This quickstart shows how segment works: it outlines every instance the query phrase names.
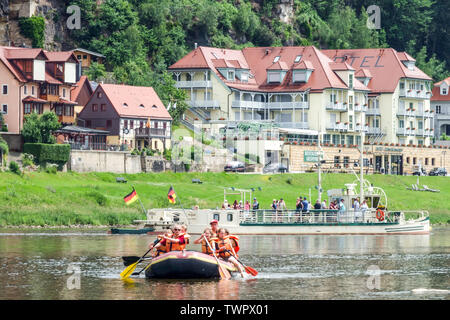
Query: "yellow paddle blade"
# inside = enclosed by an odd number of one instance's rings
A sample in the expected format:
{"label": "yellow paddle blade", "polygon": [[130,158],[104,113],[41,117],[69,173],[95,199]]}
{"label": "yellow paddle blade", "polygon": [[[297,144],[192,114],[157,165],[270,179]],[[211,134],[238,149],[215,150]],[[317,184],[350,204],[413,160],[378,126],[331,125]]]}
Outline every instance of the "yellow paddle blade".
{"label": "yellow paddle blade", "polygon": [[121,279],[125,279],[129,277],[133,272],[136,268],[139,261],[136,261],[138,262],[132,264],[125,269],[120,275]]}

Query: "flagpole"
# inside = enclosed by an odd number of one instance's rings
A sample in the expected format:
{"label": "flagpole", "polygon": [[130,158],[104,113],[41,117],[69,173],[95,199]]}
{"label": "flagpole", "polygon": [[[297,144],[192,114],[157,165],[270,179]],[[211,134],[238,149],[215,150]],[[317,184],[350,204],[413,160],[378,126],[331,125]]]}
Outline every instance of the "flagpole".
{"label": "flagpole", "polygon": [[[189,220],[187,216],[184,208],[181,202],[181,199],[179,199],[180,205],[182,207],[183,213],[184,214],[187,221],[189,224]],[[176,193],[175,190],[171,184],[171,187],[174,191],[175,194],[178,194]],[[178,195],[177,196],[177,198],[179,198]]]}
{"label": "flagpole", "polygon": [[[140,203],[141,207],[144,212],[144,213],[147,217],[147,212],[143,205],[142,201],[141,201],[139,196],[138,195],[138,199]],[[135,190],[134,186],[132,186],[134,191],[135,191]]]}

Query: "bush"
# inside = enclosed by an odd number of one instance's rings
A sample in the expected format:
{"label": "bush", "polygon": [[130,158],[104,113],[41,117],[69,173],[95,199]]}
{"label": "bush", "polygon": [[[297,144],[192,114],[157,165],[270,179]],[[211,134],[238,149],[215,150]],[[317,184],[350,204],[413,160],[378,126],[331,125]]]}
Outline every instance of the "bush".
{"label": "bush", "polygon": [[9,164],[9,170],[14,173],[20,175],[20,170],[19,166],[15,161],[11,161]]}
{"label": "bush", "polygon": [[35,163],[38,164],[45,165],[47,162],[57,164],[62,167],[69,159],[70,153],[70,145],[66,144],[54,144],[32,143],[24,143],[24,152],[33,155]]}
{"label": "bush", "polygon": [[52,174],[56,174],[57,172],[58,166],[53,164],[49,164],[51,165],[46,165],[44,170],[45,170],[46,173]]}
{"label": "bush", "polygon": [[35,48],[42,48],[44,45],[44,40],[45,20],[43,17],[33,16],[28,18],[20,18],[19,21],[20,33],[24,36],[32,40],[32,46]]}
{"label": "bush", "polygon": [[34,156],[32,154],[24,153],[22,155],[22,163],[24,168],[32,166],[34,163]]}
{"label": "bush", "polygon": [[90,191],[92,192],[88,192],[86,195],[92,198],[101,206],[106,206],[108,201],[108,199],[102,194],[96,191]]}

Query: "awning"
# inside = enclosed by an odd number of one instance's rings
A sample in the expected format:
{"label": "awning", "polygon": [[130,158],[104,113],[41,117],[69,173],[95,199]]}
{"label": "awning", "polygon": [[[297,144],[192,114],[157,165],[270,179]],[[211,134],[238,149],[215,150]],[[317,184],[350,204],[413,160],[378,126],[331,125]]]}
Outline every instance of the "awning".
{"label": "awning", "polygon": [[83,127],[69,125],[62,128],[56,131],[58,133],[72,133],[96,135],[109,135],[109,131],[95,129]]}
{"label": "awning", "polygon": [[70,101],[63,99],[60,98],[58,102],[59,103],[71,105],[76,105],[79,103],[71,101]]}
{"label": "awning", "polygon": [[26,102],[43,103],[50,103],[47,100],[41,99],[35,97],[29,96],[28,96],[21,101]]}

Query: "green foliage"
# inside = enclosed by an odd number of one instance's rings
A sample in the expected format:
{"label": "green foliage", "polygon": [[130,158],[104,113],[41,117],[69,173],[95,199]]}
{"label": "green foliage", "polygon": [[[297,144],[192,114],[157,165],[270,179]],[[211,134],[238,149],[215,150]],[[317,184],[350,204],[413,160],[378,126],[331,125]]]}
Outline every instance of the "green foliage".
{"label": "green foliage", "polygon": [[104,65],[96,62],[92,62],[86,74],[89,79],[90,80],[94,81],[98,81],[98,79],[103,78],[106,76],[106,70]]}
{"label": "green foliage", "polygon": [[9,152],[9,148],[7,143],[0,135],[0,151],[3,155],[7,155]]}
{"label": "green foliage", "polygon": [[24,153],[22,155],[22,163],[24,168],[32,166],[34,163],[34,156],[32,154]]}
{"label": "green foliage", "polygon": [[95,200],[98,205],[102,206],[106,206],[108,202],[108,199],[104,195],[97,191],[91,191],[85,194],[87,195],[87,196]]}
{"label": "green foliage", "polygon": [[61,166],[65,164],[69,160],[70,152],[70,145],[66,144],[54,144],[32,143],[24,143],[24,152],[33,155],[34,161],[38,164],[52,163],[57,164]]}
{"label": "green foliage", "polygon": [[45,21],[44,17],[38,16],[34,16],[26,18],[24,17],[19,19],[19,25],[21,34],[26,37],[32,40],[32,46],[35,48],[43,48],[44,44],[44,39]]}
{"label": "green foliage", "polygon": [[9,170],[14,173],[19,175],[21,174],[19,166],[15,161],[11,161],[9,164]]}
{"label": "green foliage", "polygon": [[52,133],[61,127],[61,126],[55,113],[49,111],[45,111],[40,117],[37,113],[33,113],[25,117],[24,126],[21,132],[25,143],[47,143],[49,144],[57,142],[55,138]]}

